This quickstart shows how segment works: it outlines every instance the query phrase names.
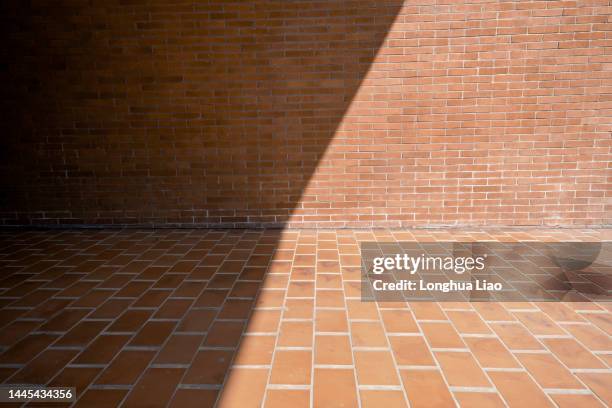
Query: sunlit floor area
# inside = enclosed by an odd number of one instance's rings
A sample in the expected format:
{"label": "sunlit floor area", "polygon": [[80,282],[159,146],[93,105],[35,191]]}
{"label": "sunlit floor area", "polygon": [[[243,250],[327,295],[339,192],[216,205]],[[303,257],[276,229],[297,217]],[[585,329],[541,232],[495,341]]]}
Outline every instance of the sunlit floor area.
{"label": "sunlit floor area", "polygon": [[612,239],[611,229],[357,230],[272,230],[133,229],[127,230],[6,230],[0,233],[0,379],[7,384],[40,384],[77,387],[77,407],[117,406],[228,407],[386,407],[599,407],[612,405],[612,303],[530,302],[362,302],[360,288],[360,243],[367,241],[599,241]]}

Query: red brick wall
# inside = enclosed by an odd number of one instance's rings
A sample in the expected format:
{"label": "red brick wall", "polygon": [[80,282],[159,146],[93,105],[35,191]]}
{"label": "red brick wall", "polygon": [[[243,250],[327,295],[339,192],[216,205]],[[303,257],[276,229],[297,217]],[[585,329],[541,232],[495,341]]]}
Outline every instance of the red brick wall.
{"label": "red brick wall", "polygon": [[321,1],[286,0],[197,2],[120,0],[78,1],[12,2],[2,10],[10,60],[2,67],[6,132],[0,143],[1,175],[0,218],[4,224],[286,225],[319,227],[467,225],[598,225],[612,223],[612,8],[607,0],[575,1],[414,1],[389,0]]}

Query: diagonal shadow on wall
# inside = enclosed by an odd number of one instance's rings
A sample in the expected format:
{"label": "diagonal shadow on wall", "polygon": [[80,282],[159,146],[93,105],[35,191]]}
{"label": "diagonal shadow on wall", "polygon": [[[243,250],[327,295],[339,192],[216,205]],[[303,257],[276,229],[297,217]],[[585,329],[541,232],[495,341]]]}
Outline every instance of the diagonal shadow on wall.
{"label": "diagonal shadow on wall", "polygon": [[6,224],[102,224],[213,226],[282,226],[299,203],[300,196],[344,115],[401,6],[401,1],[340,1],[322,2],[269,0],[249,2],[153,2],[147,1],[89,2],[64,2],[47,6],[18,1],[7,11],[11,58],[4,70],[9,97],[4,100],[9,117],[9,136],[3,140],[2,182],[4,195],[0,204]]}
{"label": "diagonal shadow on wall", "polygon": [[[13,2],[6,11],[11,58],[3,70],[8,93],[3,102],[9,115],[9,134],[2,142],[2,198],[0,208],[6,224],[57,224],[165,226],[283,226],[298,207],[303,192],[340,123],[402,5],[402,0],[311,1],[289,0],[201,2],[120,0],[107,2],[63,2],[52,4]],[[271,261],[282,232],[268,232],[264,253],[252,255],[255,261]],[[210,266],[205,257],[199,266],[219,267],[220,257]],[[265,272],[257,281],[265,286]]]}

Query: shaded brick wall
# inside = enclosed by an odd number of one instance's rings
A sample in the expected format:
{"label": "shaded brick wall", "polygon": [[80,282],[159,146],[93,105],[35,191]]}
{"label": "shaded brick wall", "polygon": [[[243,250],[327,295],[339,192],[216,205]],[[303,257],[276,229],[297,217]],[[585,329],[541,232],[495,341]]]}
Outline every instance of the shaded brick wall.
{"label": "shaded brick wall", "polygon": [[118,0],[76,1],[9,3],[3,11],[9,58],[3,68],[5,131],[0,145],[1,173],[0,219],[3,224],[111,224],[231,226],[289,225],[319,227],[469,225],[603,225],[612,221],[612,8],[607,0],[577,1],[456,1],[424,3],[415,1],[292,1],[210,2]]}

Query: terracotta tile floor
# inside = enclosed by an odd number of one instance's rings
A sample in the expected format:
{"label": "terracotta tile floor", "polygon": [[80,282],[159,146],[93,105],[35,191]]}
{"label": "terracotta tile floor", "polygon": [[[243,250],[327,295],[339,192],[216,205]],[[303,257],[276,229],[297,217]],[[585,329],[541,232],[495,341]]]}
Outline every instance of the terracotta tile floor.
{"label": "terracotta tile floor", "polygon": [[612,230],[523,230],[424,230],[402,231],[378,230],[156,230],[0,231],[0,380],[4,383],[32,383],[77,387],[78,407],[113,406],[165,406],[276,407],[442,407],[459,405],[464,407],[527,406],[594,407],[612,405],[612,303],[360,303],[359,243],[363,241],[528,240],[611,240]]}

